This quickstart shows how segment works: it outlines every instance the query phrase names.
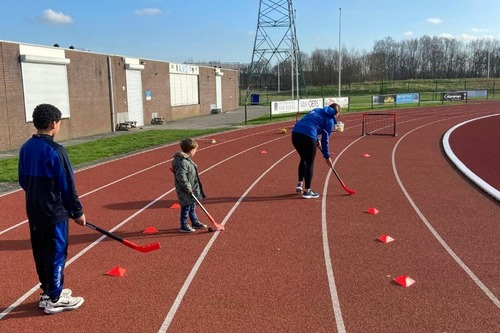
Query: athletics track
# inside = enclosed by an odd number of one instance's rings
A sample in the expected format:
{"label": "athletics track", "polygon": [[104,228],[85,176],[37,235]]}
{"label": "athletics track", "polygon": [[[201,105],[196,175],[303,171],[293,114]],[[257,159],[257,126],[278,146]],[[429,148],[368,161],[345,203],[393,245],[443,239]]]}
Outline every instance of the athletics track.
{"label": "athletics track", "polygon": [[[346,132],[331,135],[334,165],[348,187],[357,190],[356,196],[347,196],[318,154],[312,187],[322,195],[319,199],[305,200],[293,192],[296,181],[297,157],[288,134],[278,134],[281,127],[291,128],[292,122],[250,127],[218,134],[214,145],[207,137],[198,139],[200,147],[195,157],[208,198],[202,202],[216,220],[225,225],[225,232],[186,234],[178,233],[178,209],[169,208],[177,202],[169,166],[177,145],[169,145],[84,169],[76,173],[78,188],[88,220],[142,246],[159,240],[162,249],[145,254],[132,250],[89,229],[72,223],[65,285],[86,299],[81,309],[50,316],[37,308],[38,290],[21,190],[0,196],[0,241],[1,255],[0,332],[237,332],[496,332],[500,327],[500,223],[499,203],[462,175],[444,154],[442,138],[449,129],[467,121],[449,135],[450,148],[467,167],[499,190],[499,151],[500,116],[471,120],[500,113],[499,102],[483,102],[474,104],[398,110],[398,133],[396,137],[360,136],[360,114],[342,114]],[[404,274],[417,282],[408,287],[399,285],[392,280]],[[107,276],[106,272],[117,265],[126,269],[124,277]],[[384,233],[396,240],[385,244],[376,239]],[[153,234],[142,233],[150,225],[160,231]],[[368,208],[377,208],[378,214],[365,213]],[[199,207],[199,217],[206,220]]]}

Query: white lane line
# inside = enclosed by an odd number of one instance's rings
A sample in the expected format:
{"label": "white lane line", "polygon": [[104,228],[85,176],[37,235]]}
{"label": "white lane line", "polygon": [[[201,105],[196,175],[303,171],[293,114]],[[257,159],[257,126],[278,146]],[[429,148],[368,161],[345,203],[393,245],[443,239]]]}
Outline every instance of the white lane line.
{"label": "white lane line", "polygon": [[405,196],[417,214],[435,238],[455,261],[469,276],[497,307],[500,308],[500,302],[498,299],[488,288],[471,270],[450,247],[433,227],[420,210],[411,197],[404,186],[399,176],[396,165],[395,158],[397,149],[400,143],[409,134],[426,126],[450,119],[443,119],[438,121],[432,122],[418,127],[408,132],[400,138],[393,149],[392,156],[392,165],[395,177],[399,185]]}
{"label": "white lane line", "polygon": [[[168,191],[149,203],[145,206],[134,213],[117,225],[108,231],[113,232],[130,221],[133,218],[141,213],[152,205],[160,200],[165,196],[174,191],[174,187]],[[22,296],[3,311],[0,314],[0,320],[13,310],[39,289],[39,284],[37,284]],[[265,142],[254,146],[242,151],[227,158],[200,172],[202,174],[210,170],[216,166],[228,161],[238,156],[256,148],[270,143],[279,140],[283,139],[283,137],[278,137],[278,138],[271,140]],[[83,249],[68,261],[65,266],[66,267],[76,260],[96,245],[106,237],[101,235],[101,237]],[[142,170],[135,173],[133,173],[137,174],[143,171]],[[108,185],[101,187],[101,189],[108,186]],[[156,165],[163,164],[164,163],[160,163]],[[131,175],[124,177],[127,178]],[[114,182],[115,183],[121,180],[119,180]],[[150,169],[150,167],[145,169]]]}
{"label": "white lane line", "polygon": [[[327,275],[333,310],[338,333],[345,333],[346,329],[344,323],[339,298],[335,281],[333,265],[329,249],[330,245],[328,237],[327,218],[327,200],[328,186],[332,171],[330,168],[325,179],[322,197],[322,239],[326,271]],[[361,137],[352,142],[341,151],[333,161],[333,166],[343,153],[351,146],[361,139]]]}
{"label": "white lane line", "polygon": [[[180,306],[185,295],[205,258],[220,233],[216,231],[203,250],[185,281],[171,307],[163,323],[157,332],[162,333],[167,331],[177,311]],[[292,150],[272,165],[254,181],[233,206],[224,219],[221,224],[225,226],[227,222],[239,205],[248,194],[265,175],[270,172],[273,168],[290,155],[296,151]]]}
{"label": "white lane line", "polygon": [[443,137],[442,142],[445,152],[454,165],[468,178],[481,189],[494,198],[498,201],[500,201],[500,191],[495,188],[489,184],[479,177],[462,162],[455,154],[450,146],[449,139],[453,131],[465,124],[473,121],[485,118],[496,116],[500,116],[500,114],[493,114],[469,120],[456,125],[447,131]]}
{"label": "white lane line", "polygon": [[[126,180],[127,179],[140,174],[154,168],[170,162],[173,160],[171,159],[164,161],[145,168],[128,175],[116,180],[94,189],[79,196],[81,198]],[[135,153],[125,156],[108,161],[97,164],[84,168],[77,170],[75,174],[84,170],[95,168],[95,167],[122,160],[128,158],[168,147],[173,144],[169,144],[159,147],[153,148],[148,150]],[[275,130],[274,128],[270,130],[262,131],[257,133],[251,134],[233,139],[228,140],[216,145],[226,144],[235,141],[247,138],[255,135],[259,135],[265,133]],[[5,233],[18,227],[28,222],[27,219],[12,226],[0,231],[0,236]],[[199,151],[210,149],[217,145],[209,146],[198,150]],[[21,190],[19,189],[14,191],[4,194],[5,196]],[[284,139],[281,137],[275,140]],[[247,151],[252,149],[256,147],[251,148],[246,150]],[[272,140],[268,142],[276,141]],[[267,143],[263,143],[262,145]],[[206,169],[208,170],[212,168]]]}

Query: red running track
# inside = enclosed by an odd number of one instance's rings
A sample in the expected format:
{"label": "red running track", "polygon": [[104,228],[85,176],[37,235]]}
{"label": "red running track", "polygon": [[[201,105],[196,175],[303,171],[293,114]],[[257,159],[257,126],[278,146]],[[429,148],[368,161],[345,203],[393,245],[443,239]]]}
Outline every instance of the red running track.
{"label": "red running track", "polygon": [[[335,167],[347,185],[358,192],[354,197],[347,195],[318,155],[312,187],[322,194],[318,200],[304,200],[294,192],[298,160],[288,135],[279,134],[279,128],[293,123],[263,125],[219,134],[215,145],[206,138],[199,138],[200,148],[195,158],[208,197],[203,204],[215,218],[226,226],[225,232],[186,234],[178,233],[179,210],[170,208],[176,201],[172,175],[168,168],[178,145],[170,145],[85,169],[76,173],[78,189],[88,218],[92,222],[140,245],[160,241],[162,249],[145,254],[134,251],[89,229],[72,224],[65,286],[87,299],[81,309],[51,316],[46,315],[37,307],[38,289],[25,218],[22,191],[0,196],[1,295],[0,300],[0,328],[2,332],[64,331],[69,332],[477,332],[494,332],[500,327],[499,304],[500,285],[499,204],[462,176],[443,153],[441,139],[447,130],[464,121],[498,113],[499,102],[483,102],[465,105],[398,110],[398,137],[359,137],[361,121],[359,114],[342,114],[346,131],[332,136]],[[402,274],[417,281],[407,289],[392,280]],[[123,278],[104,274],[116,265],[127,269]],[[384,233],[396,240],[385,245],[376,239]],[[154,234],[142,233],[150,225],[160,231]],[[377,208],[379,215],[364,213],[369,208]],[[457,138],[452,147],[460,147],[464,142]],[[468,134],[482,133],[483,128],[477,128]],[[483,122],[470,122],[481,127]]]}

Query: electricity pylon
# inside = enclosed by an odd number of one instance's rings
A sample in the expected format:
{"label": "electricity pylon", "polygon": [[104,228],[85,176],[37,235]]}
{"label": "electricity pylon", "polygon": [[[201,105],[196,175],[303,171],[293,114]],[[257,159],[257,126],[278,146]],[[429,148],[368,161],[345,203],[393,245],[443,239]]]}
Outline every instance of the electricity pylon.
{"label": "electricity pylon", "polygon": [[[278,91],[280,91],[282,86],[291,87],[292,99],[299,98],[300,94],[305,94],[305,81],[302,70],[302,64],[295,26],[295,14],[293,8],[292,0],[260,0],[259,7],[259,12],[251,65],[247,79],[247,89],[246,102],[252,89],[268,89],[270,78],[275,83],[270,86],[276,85]],[[285,78],[286,82],[281,79]],[[281,84],[282,80],[285,84]]]}

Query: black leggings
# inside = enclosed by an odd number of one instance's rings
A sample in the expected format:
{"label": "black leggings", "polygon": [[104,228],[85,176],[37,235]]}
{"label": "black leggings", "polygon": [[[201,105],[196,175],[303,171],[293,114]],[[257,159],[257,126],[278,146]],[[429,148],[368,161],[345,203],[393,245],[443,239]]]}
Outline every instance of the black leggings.
{"label": "black leggings", "polygon": [[317,144],[317,140],[314,139],[302,134],[292,132],[292,143],[298,153],[300,157],[300,160],[298,168],[298,181],[304,181],[304,188],[310,190],[314,171],[314,162],[316,154]]}

